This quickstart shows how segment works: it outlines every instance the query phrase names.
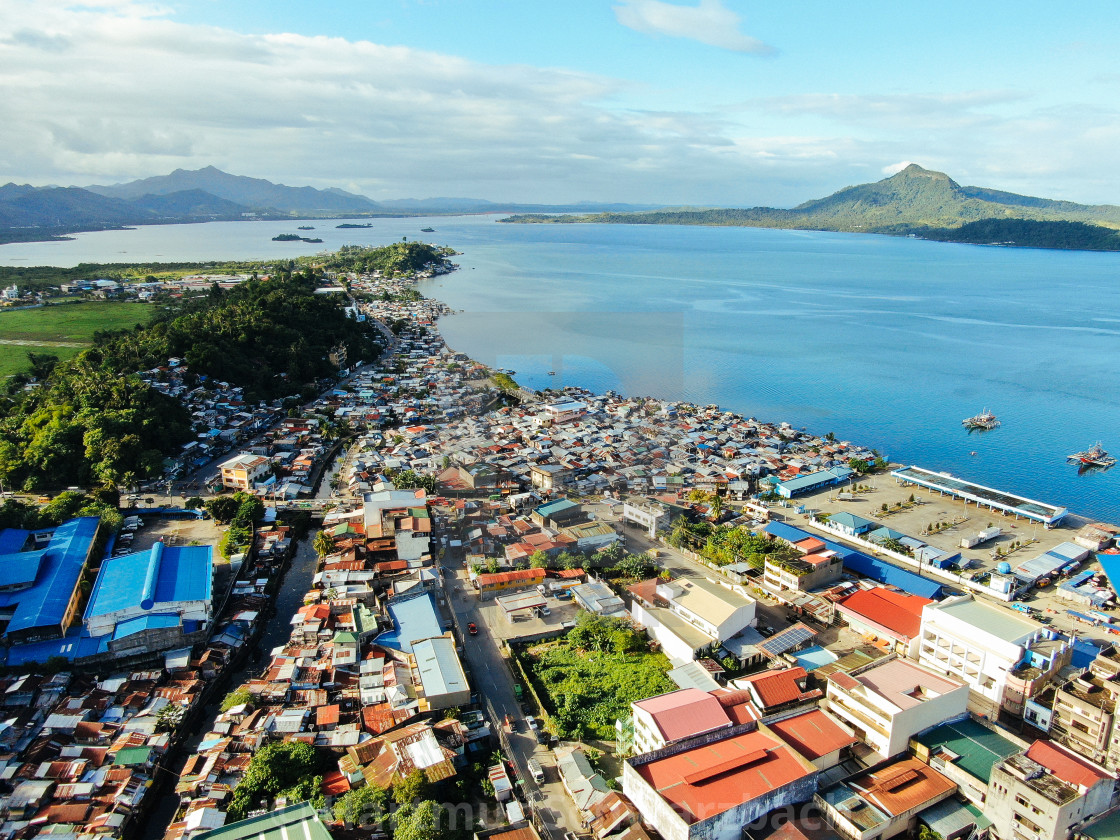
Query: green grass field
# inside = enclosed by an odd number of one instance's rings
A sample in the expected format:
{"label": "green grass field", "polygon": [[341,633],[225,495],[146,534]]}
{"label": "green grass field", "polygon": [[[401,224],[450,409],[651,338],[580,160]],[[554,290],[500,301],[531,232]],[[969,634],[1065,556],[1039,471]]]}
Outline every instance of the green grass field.
{"label": "green grass field", "polygon": [[[98,331],[109,331],[132,327],[139,323],[147,323],[155,309],[149,305],[136,303],[90,302],[11,311],[0,310],[0,378],[5,378],[28,368],[27,352],[54,354],[63,360],[73,357],[92,341],[93,334]],[[4,343],[12,341],[42,342],[34,345]]]}

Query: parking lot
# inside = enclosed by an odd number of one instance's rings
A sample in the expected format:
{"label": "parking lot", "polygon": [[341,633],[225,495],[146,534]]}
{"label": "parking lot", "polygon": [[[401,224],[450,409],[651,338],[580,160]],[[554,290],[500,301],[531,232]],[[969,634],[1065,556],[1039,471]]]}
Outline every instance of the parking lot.
{"label": "parking lot", "polygon": [[[135,531],[130,545],[124,545],[125,540],[119,538],[117,552],[126,547],[130,553],[148,550],[155,542],[160,541],[169,546],[196,544],[217,546],[225,530],[212,520],[184,519],[180,520],[164,519],[153,516],[141,516],[142,526]],[[122,530],[122,537],[128,532]]]}

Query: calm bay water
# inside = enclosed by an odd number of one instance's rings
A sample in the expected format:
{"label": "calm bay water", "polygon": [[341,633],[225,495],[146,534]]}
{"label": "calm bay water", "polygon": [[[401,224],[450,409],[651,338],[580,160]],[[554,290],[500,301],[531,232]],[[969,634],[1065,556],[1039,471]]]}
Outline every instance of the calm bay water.
{"label": "calm bay water", "polygon": [[[254,258],[313,252],[346,244],[384,244],[407,236],[454,246],[463,270],[424,284],[423,291],[462,311],[440,322],[449,345],[486,363],[509,368],[529,387],[570,384],[718,404],[738,412],[867,443],[896,460],[920,464],[1112,521],[1120,521],[1120,469],[1081,475],[1064,457],[1097,441],[1120,456],[1120,401],[1115,397],[1120,349],[1120,255],[976,247],[861,235],[734,228],[498,224],[490,217],[373,220],[372,229],[338,230],[335,222],[309,222],[324,244],[270,242],[275,233],[296,231],[293,223],[264,222],[166,226],[79,235],[74,242],[0,245],[0,264],[24,265]],[[960,420],[985,408],[995,411],[1004,425],[991,433],[967,434]]]}

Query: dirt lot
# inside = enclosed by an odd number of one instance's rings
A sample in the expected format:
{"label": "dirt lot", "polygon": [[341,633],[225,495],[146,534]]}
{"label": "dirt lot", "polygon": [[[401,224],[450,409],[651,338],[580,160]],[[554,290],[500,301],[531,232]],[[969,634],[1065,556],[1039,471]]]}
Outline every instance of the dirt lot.
{"label": "dirt lot", "polygon": [[131,551],[142,551],[151,547],[156,541],[162,539],[167,546],[179,546],[191,544],[199,544],[216,546],[221,539],[225,529],[217,525],[212,519],[202,520],[193,519],[185,520],[160,519],[153,516],[142,517],[144,524],[135,534],[131,547]]}

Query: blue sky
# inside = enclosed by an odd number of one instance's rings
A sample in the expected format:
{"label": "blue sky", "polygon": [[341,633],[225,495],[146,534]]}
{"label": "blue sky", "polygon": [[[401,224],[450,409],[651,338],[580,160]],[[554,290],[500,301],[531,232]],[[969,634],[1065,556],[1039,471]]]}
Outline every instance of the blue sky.
{"label": "blue sky", "polygon": [[0,12],[0,181],[71,184],[112,182],[208,165],[285,183],[343,187],[378,198],[461,196],[525,202],[615,201],[738,206],[787,206],[891,173],[909,160],[946,172],[960,182],[1089,203],[1120,203],[1120,72],[1111,56],[1120,26],[1120,6],[1102,2],[1077,4],[1069,14],[1056,4],[748,2],[744,0],[329,0],[323,3],[252,0],[150,3],[127,0],[5,0]]}

